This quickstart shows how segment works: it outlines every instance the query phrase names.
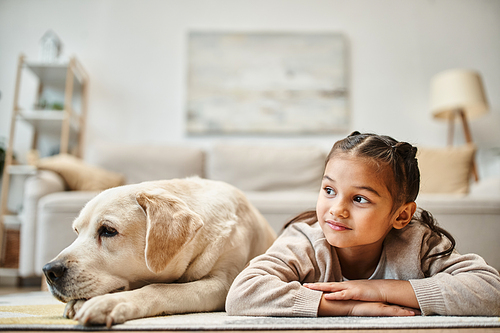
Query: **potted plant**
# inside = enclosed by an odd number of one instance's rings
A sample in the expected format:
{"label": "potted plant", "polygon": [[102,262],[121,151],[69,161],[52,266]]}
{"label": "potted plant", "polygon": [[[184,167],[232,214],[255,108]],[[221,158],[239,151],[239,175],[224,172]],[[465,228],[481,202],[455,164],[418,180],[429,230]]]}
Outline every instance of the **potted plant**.
{"label": "potted plant", "polygon": [[0,140],[0,178],[2,177],[3,173],[4,163],[5,165],[6,149],[3,140]]}

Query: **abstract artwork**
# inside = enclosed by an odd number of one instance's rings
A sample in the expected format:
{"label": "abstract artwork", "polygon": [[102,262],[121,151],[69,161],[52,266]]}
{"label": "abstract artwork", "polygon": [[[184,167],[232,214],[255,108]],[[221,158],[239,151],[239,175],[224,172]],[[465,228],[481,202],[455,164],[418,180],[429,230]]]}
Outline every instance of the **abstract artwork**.
{"label": "abstract artwork", "polygon": [[213,32],[190,32],[188,41],[187,134],[317,134],[332,133],[347,130],[349,119],[348,100],[346,40],[341,34],[329,33],[235,33]]}

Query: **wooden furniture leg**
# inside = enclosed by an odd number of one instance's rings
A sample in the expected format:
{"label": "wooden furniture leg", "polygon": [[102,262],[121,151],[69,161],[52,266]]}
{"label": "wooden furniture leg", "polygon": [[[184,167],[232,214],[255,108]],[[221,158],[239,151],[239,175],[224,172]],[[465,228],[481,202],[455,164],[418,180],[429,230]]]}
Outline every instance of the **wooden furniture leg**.
{"label": "wooden furniture leg", "polygon": [[[465,112],[463,110],[459,110],[460,117],[462,122],[466,141],[468,143],[472,143],[472,137]],[[475,162],[475,158],[473,158],[472,165],[472,172],[476,183],[479,179],[477,168],[477,166]]]}

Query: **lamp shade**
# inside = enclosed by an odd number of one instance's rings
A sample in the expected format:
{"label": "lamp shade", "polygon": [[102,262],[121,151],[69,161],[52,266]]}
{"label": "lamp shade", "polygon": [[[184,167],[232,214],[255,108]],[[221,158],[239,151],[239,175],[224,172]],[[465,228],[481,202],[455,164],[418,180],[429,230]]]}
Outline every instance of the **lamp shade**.
{"label": "lamp shade", "polygon": [[469,119],[476,118],[488,112],[488,105],[483,86],[481,77],[477,72],[463,69],[452,69],[436,74],[431,81],[431,110],[434,117],[437,118],[447,119],[458,109],[463,110]]}

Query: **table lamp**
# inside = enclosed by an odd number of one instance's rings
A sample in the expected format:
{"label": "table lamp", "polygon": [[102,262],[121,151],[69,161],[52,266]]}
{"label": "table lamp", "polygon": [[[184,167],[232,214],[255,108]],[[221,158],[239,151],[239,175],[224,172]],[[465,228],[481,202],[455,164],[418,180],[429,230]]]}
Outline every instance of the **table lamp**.
{"label": "table lamp", "polygon": [[[465,138],[467,143],[473,143],[468,121],[468,119],[474,119],[488,112],[489,109],[484,90],[480,74],[472,70],[458,69],[452,69],[436,74],[431,81],[431,111],[434,117],[438,119],[448,120],[448,145],[453,145],[455,120],[459,118],[462,122]],[[472,172],[476,181],[478,180],[478,175],[475,161],[473,160]]]}

